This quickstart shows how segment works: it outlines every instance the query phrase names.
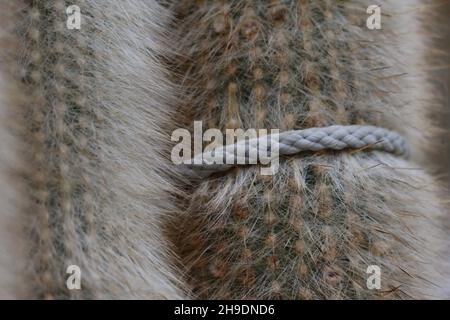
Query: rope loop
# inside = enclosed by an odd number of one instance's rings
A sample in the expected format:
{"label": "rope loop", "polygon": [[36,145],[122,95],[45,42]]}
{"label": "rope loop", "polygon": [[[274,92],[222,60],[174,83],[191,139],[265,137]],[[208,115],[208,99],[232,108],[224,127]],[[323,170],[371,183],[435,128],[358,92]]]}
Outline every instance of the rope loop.
{"label": "rope loop", "polygon": [[407,156],[409,151],[406,140],[396,132],[382,127],[359,125],[343,126],[339,125],[324,127],[318,127],[284,132],[256,138],[249,140],[242,140],[230,145],[218,147],[213,150],[197,155],[187,163],[182,164],[182,172],[195,177],[206,177],[214,173],[228,170],[235,166],[245,164],[255,164],[263,159],[262,163],[266,164],[275,158],[284,155],[292,155],[307,151],[336,150],[350,149],[373,150],[382,151],[401,156]]}

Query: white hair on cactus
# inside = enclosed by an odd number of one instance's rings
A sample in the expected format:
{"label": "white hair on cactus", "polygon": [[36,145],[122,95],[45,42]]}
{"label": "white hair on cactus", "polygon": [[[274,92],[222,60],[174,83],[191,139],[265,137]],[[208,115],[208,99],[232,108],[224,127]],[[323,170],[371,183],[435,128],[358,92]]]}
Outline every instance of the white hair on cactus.
{"label": "white hair on cactus", "polygon": [[[17,65],[15,76],[19,100],[10,107],[21,112],[15,119],[15,132],[21,141],[17,144],[25,170],[20,172],[27,187],[20,196],[25,208],[20,216],[22,226],[26,229],[27,265],[22,281],[25,285],[25,296],[33,298],[101,298],[176,299],[186,296],[180,279],[176,276],[175,263],[168,241],[164,240],[161,222],[173,211],[168,191],[172,190],[163,173],[169,162],[163,157],[167,125],[170,121],[174,87],[169,80],[161,58],[170,49],[166,47],[170,33],[167,28],[171,13],[154,1],[128,0],[117,2],[103,0],[65,1],[42,1],[25,2],[24,8],[8,12],[14,17],[8,30],[20,45],[6,61]],[[80,30],[67,30],[65,8],[70,4],[79,6],[82,14]],[[66,270],[69,265],[79,265],[82,275],[81,284],[82,290],[69,290],[66,286]]]}
{"label": "white hair on cactus", "polygon": [[[368,30],[366,25],[368,1],[283,1],[251,2],[235,0],[227,2],[213,1],[192,3],[187,1],[178,5],[180,42],[190,58],[179,61],[182,84],[185,88],[180,106],[181,113],[191,115],[190,121],[203,121],[213,128],[280,128],[284,131],[334,125],[374,125],[397,131],[413,146],[410,162],[383,152],[365,150],[347,153],[326,152],[298,157],[294,156],[281,161],[278,173],[270,178],[258,176],[256,167],[241,168],[200,181],[180,203],[180,218],[174,222],[173,237],[195,293],[202,298],[283,298],[287,299],[416,298],[443,297],[446,243],[448,236],[441,224],[447,212],[438,192],[437,182],[427,172],[425,141],[430,145],[429,133],[439,130],[428,120],[434,106],[423,76],[426,41],[420,19],[426,14],[418,9],[421,2],[413,0],[379,2],[383,13],[382,30]],[[371,291],[366,288],[366,270],[368,265],[378,265],[383,272],[382,291]],[[412,170],[421,164],[421,170]]]}

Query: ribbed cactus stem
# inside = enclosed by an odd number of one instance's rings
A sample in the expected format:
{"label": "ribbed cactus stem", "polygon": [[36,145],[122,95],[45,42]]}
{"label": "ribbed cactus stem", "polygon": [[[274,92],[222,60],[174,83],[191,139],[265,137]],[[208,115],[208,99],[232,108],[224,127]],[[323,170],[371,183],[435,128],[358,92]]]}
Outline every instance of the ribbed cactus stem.
{"label": "ribbed cactus stem", "polygon": [[[428,280],[436,277],[438,273],[421,262],[427,254],[434,256],[433,241],[426,236],[428,228],[441,232],[427,222],[429,213],[439,216],[441,209],[432,190],[432,179],[424,173],[402,171],[395,168],[412,166],[409,162],[386,153],[361,150],[357,152],[335,152],[327,151],[282,158],[279,173],[268,177],[259,175],[258,167],[240,167],[206,179],[195,186],[195,190],[180,201],[181,213],[171,233],[188,274],[188,280],[197,296],[203,298],[341,299],[356,298],[399,298],[422,297],[429,293],[439,295],[437,288],[429,285]],[[396,59],[399,55],[389,56],[395,48],[395,23],[386,22],[383,32],[390,35],[369,41],[374,36],[365,26],[365,3],[325,1],[235,1],[224,3],[220,1],[200,1],[179,7],[180,28],[186,51],[191,54],[188,65],[180,64],[179,68],[190,81],[183,83],[193,99],[179,108],[190,110],[194,120],[202,120],[223,130],[229,128],[276,128],[287,130],[342,124],[394,125],[402,131],[404,124],[393,121],[394,105],[408,118],[408,111],[399,95],[385,90],[396,83],[387,74],[398,72],[397,66],[392,69],[379,67]],[[383,273],[382,289],[370,290],[366,284],[369,265],[378,265]],[[214,111],[205,112],[204,101],[213,101]],[[423,188],[423,181],[429,181],[429,188]]]}

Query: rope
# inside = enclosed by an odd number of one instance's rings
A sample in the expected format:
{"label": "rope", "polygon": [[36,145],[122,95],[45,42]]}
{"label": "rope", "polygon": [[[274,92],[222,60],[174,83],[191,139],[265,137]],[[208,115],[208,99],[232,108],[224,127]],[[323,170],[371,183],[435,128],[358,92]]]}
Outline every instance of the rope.
{"label": "rope", "polygon": [[[302,152],[309,151],[332,150],[355,149],[366,149],[377,150],[391,153],[397,155],[408,155],[408,149],[407,144],[404,138],[395,132],[384,128],[372,126],[352,125],[348,126],[334,125],[335,126],[311,128],[302,130],[287,131],[279,134],[261,137],[248,140],[243,139],[234,144],[218,147],[211,151],[205,152],[196,156],[187,164],[183,164],[181,169],[184,173],[194,177],[206,177],[214,173],[226,171],[239,164],[254,164],[260,157],[260,153],[261,147],[267,150],[275,150],[278,146],[278,154],[268,155],[269,160],[282,155],[293,155]],[[223,163],[213,163],[219,154],[223,155]]]}

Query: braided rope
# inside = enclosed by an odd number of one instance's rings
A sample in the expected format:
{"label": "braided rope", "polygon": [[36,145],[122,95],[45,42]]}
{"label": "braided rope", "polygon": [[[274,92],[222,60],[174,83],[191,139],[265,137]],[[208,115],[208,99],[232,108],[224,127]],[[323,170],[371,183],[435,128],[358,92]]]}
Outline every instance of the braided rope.
{"label": "braided rope", "polygon": [[[225,171],[239,164],[256,163],[260,146],[274,150],[274,146],[278,147],[278,153],[274,156],[291,155],[306,151],[334,150],[353,149],[366,149],[377,150],[391,153],[397,155],[408,155],[408,149],[407,144],[404,138],[395,132],[384,128],[372,126],[352,125],[348,126],[334,125],[327,127],[320,127],[289,131],[274,135],[266,136],[253,139],[247,141],[243,140],[231,145],[222,146],[196,156],[187,164],[182,165],[182,171],[186,174],[196,177],[206,177],[216,172],[220,172]],[[222,154],[224,159],[223,163],[214,163],[213,156],[218,154]]]}

